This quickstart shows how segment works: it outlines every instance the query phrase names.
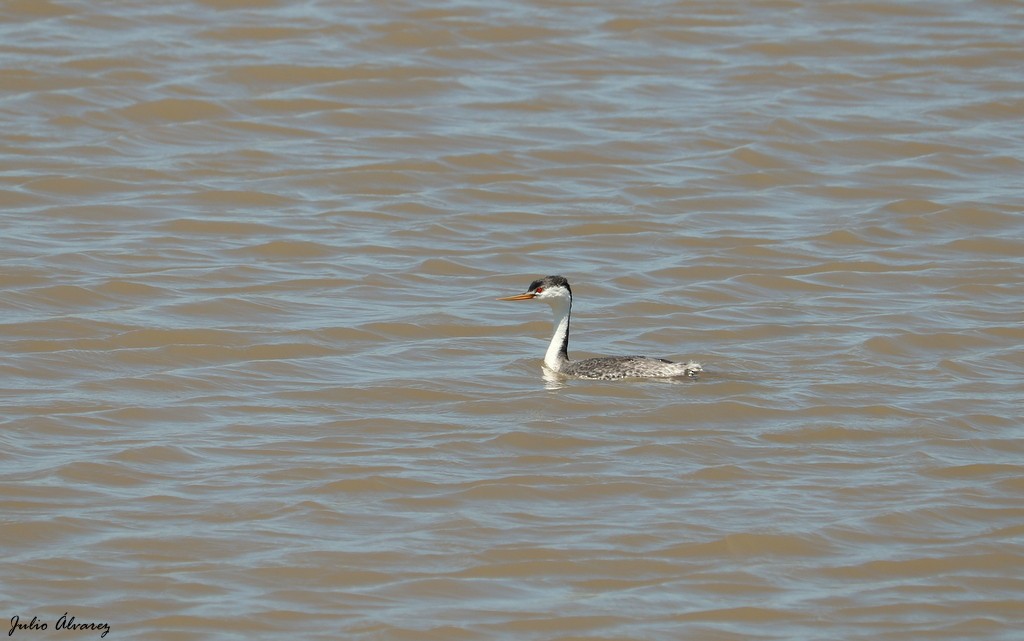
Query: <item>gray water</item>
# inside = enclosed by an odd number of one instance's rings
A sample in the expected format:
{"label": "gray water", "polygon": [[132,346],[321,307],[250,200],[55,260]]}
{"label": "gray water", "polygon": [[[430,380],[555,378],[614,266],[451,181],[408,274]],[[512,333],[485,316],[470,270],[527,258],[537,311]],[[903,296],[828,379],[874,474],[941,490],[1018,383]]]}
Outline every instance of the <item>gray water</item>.
{"label": "gray water", "polygon": [[[1021,431],[1024,252],[1023,6],[1015,2],[691,2],[601,3],[55,2],[17,0],[0,6],[0,616],[48,626],[14,631],[12,639],[99,638],[101,629],[58,630],[59,620],[109,626],[108,639],[322,639],[695,640],[1017,639],[1024,620],[1024,442]],[[574,285],[572,356],[638,353],[704,363],[705,375],[689,381],[546,382],[540,367],[552,320],[545,304],[495,302],[554,272]]]}

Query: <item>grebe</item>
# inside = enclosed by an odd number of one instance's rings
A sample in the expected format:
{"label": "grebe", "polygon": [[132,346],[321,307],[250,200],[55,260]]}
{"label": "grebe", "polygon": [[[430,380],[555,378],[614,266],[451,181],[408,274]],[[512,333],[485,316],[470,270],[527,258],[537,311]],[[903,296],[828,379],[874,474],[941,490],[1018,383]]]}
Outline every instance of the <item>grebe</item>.
{"label": "grebe", "polygon": [[552,275],[532,282],[527,292],[513,296],[503,297],[496,300],[515,301],[537,299],[547,303],[551,306],[555,316],[553,335],[544,359],[544,365],[556,374],[587,379],[608,380],[635,377],[649,378],[692,377],[703,370],[697,362],[678,363],[664,359],[641,356],[599,357],[570,362],[567,351],[572,298],[571,287],[564,276]]}

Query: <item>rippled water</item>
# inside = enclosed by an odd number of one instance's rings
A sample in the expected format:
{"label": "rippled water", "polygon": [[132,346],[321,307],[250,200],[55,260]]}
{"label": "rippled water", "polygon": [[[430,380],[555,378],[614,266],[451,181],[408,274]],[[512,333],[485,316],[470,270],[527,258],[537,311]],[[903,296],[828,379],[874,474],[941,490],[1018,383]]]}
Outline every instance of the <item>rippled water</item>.
{"label": "rippled water", "polygon": [[[49,626],[15,630],[12,639],[63,638],[60,615],[111,626],[108,639],[242,639],[261,638],[592,640],[1017,639],[1024,621],[1024,389],[1023,6],[1015,2],[760,2],[352,3],[219,0],[162,3],[13,0],[0,6],[0,421],[0,616]],[[695,381],[546,384],[539,367],[551,326],[545,304],[495,302],[554,272],[574,283],[573,356],[636,353],[703,361],[707,373]]]}

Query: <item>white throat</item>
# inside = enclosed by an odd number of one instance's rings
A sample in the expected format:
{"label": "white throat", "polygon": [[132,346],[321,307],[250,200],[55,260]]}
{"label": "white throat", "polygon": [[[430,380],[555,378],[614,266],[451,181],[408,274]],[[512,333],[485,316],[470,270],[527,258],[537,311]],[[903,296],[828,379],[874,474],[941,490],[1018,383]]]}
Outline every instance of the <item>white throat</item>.
{"label": "white throat", "polygon": [[544,365],[554,372],[560,371],[569,361],[567,355],[569,324],[571,309],[571,298],[558,298],[548,301],[554,313],[554,328],[553,335],[544,358]]}

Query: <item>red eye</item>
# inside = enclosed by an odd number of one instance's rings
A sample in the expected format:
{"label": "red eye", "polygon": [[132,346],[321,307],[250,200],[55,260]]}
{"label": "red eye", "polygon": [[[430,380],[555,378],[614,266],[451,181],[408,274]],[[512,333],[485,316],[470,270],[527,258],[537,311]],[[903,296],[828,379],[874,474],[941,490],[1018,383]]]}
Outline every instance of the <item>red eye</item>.
{"label": "red eye", "polygon": [[534,292],[538,294],[544,292],[544,288],[542,287],[538,287]]}

